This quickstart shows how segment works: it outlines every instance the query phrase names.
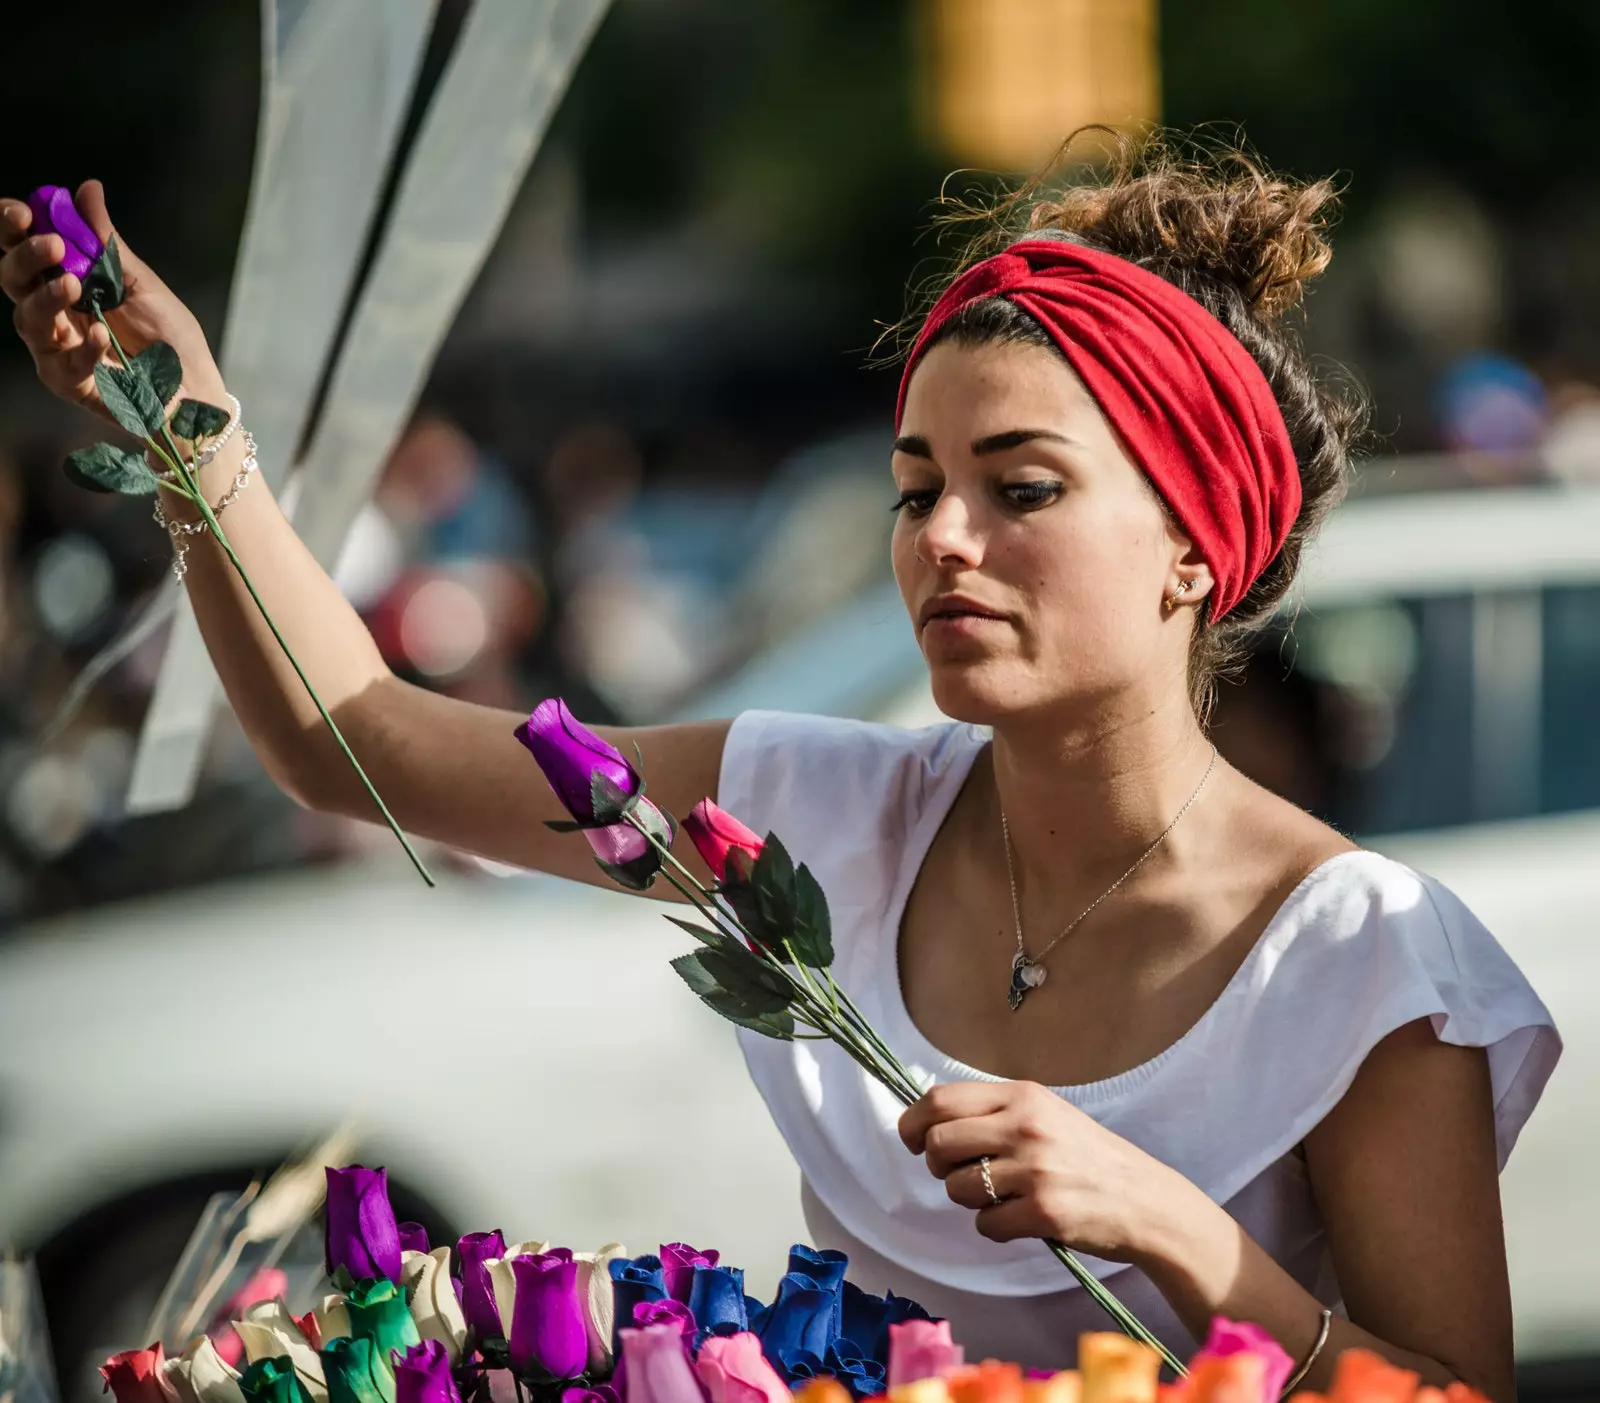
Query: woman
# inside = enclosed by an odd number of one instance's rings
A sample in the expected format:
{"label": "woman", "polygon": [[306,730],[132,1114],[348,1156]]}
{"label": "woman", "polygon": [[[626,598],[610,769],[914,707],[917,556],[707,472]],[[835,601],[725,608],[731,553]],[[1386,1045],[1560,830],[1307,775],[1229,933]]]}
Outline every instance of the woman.
{"label": "woman", "polygon": [[[1088,1256],[1126,1303],[1180,1353],[1217,1313],[1261,1323],[1324,1384],[1339,1350],[1363,1344],[1439,1383],[1458,1377],[1503,1400],[1513,1394],[1511,1326],[1496,1177],[1560,1050],[1549,1015],[1486,930],[1439,885],[1350,842],[1222,763],[1205,735],[1206,700],[1219,666],[1290,589],[1306,538],[1342,488],[1356,409],[1317,380],[1280,318],[1329,258],[1320,230],[1332,191],[1269,179],[1241,160],[1193,167],[1161,157],[1053,201],[1030,191],[1013,205],[1029,236],[965,272],[924,321],[903,380],[892,468],[898,494],[892,562],[948,725],[921,732],[775,714],[611,734],[641,747],[655,797],[680,814],[708,792],[758,830],[777,829],[830,891],[842,979],[903,1058],[940,1083],[905,1114],[832,1049],[748,1040],[749,1067],[801,1167],[816,1239],[851,1251],[856,1278],[914,1295],[953,1319],[971,1351],[1057,1364],[1100,1316],[1033,1238],[1058,1237]],[[284,632],[405,828],[509,863],[594,881],[587,847],[544,828],[560,811],[543,784],[508,768],[514,716],[442,698],[395,679],[355,615],[257,482],[228,507],[226,528]],[[196,613],[236,712],[272,776],[303,805],[369,817],[313,709],[219,552],[197,545],[187,573]],[[54,236],[30,235],[26,206],[0,204],[1,280],[45,384],[89,408],[106,335],[70,310],[80,293]],[[124,246],[129,291],[117,332],[130,351],[160,336],[181,352],[188,394],[221,404],[226,390],[193,316]],[[233,482],[242,450],[231,443],[201,479],[215,499]],[[103,238],[111,227],[100,186],[86,184],[78,206]]]}

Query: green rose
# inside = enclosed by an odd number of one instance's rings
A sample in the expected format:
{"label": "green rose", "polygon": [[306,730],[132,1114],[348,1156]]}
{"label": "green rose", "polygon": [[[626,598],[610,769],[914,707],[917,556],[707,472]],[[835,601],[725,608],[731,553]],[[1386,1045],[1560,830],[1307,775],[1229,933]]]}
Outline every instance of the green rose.
{"label": "green rose", "polygon": [[239,1387],[248,1403],[312,1403],[310,1396],[297,1376],[292,1359],[286,1355],[273,1358],[264,1358],[249,1365],[239,1377]]}
{"label": "green rose", "polygon": [[380,1278],[363,1280],[350,1292],[346,1304],[352,1337],[370,1339],[378,1351],[379,1360],[386,1366],[394,1353],[403,1353],[421,1341],[402,1288],[392,1281]]}
{"label": "green rose", "polygon": [[393,1373],[374,1340],[365,1336],[335,1339],[320,1352],[328,1390],[328,1403],[395,1403],[395,1390]]}

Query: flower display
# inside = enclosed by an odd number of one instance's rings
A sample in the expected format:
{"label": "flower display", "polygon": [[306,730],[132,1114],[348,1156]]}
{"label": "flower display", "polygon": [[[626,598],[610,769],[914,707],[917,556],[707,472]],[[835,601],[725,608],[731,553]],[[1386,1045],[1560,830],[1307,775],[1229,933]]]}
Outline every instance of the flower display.
{"label": "flower display", "polygon": [[[825,1403],[1278,1403],[1293,1361],[1266,1332],[1251,1324],[1218,1319],[1185,1374],[1161,1384],[1162,1353],[1116,1332],[1081,1336],[1076,1370],[1037,1373],[1005,1360],[969,1363],[950,1326],[903,1297],[871,1295],[849,1281],[846,1255],[796,1244],[771,1302],[744,1297],[744,1273],[710,1249],[670,1242],[653,1254],[631,1257],[616,1243],[587,1254],[534,1241],[507,1244],[501,1231],[468,1234],[452,1249],[401,1249],[398,1277],[351,1277],[350,1261],[386,1257],[392,1234],[385,1175],[357,1167],[331,1175],[325,1245],[334,1287],[313,1310],[297,1318],[283,1299],[254,1303],[231,1325],[250,1362],[236,1373],[204,1335],[171,1360],[158,1344],[112,1356],[101,1371],[119,1403]],[[1299,1393],[1288,1403],[1488,1403],[1465,1385],[1422,1389],[1418,1376],[1359,1349],[1338,1358],[1327,1394]]]}

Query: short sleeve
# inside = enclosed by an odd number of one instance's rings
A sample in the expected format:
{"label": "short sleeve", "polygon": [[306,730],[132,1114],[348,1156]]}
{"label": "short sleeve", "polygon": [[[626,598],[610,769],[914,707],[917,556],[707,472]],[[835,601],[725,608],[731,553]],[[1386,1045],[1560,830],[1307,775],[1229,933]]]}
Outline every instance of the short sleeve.
{"label": "short sleeve", "polygon": [[[1488,1061],[1499,1166],[1503,1168],[1560,1055],[1561,1043],[1551,1016],[1520,970],[1483,924],[1443,885],[1375,853],[1346,853],[1318,871],[1285,906],[1240,972],[1224,1017],[1205,1020],[1180,1044],[1184,1055],[1161,1069],[1140,1112],[1142,1122],[1157,1127],[1147,1148],[1180,1167],[1223,1203],[1261,1170],[1291,1150],[1337,1106],[1377,1043],[1405,1025],[1428,1018],[1441,1042],[1483,1049]],[[1205,1150],[1168,1141],[1201,1080],[1208,1087],[1207,1111],[1232,1117],[1245,1133],[1232,1144],[1207,1143]]]}

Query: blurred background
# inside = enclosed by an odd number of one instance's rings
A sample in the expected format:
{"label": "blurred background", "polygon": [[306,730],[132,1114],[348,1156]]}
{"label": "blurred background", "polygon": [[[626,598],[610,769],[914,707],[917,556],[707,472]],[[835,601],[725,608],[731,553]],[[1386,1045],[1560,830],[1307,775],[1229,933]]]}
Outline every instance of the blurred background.
{"label": "blurred background", "polygon": [[[946,252],[926,231],[938,191],[1034,168],[1079,124],[1160,122],[1246,138],[1278,169],[1347,184],[1336,258],[1311,298],[1305,340],[1369,387],[1377,436],[1297,602],[1220,701],[1216,735],[1235,763],[1364,841],[1431,867],[1488,919],[1558,1013],[1572,1050],[1506,1181],[1527,1387],[1551,1396],[1595,1396],[1600,1300],[1588,1268],[1600,1240],[1579,1209],[1580,1156],[1599,1128],[1600,1060],[1581,1040],[1600,974],[1584,943],[1600,893],[1600,736],[1591,719],[1600,682],[1600,176],[1593,149],[1600,10],[1591,0],[1348,0],[1337,6],[1241,0],[615,0],[599,27],[337,571],[397,671],[454,696],[515,708],[561,693],[587,721],[640,722],[768,704],[905,721],[935,720],[887,573],[888,442],[895,370],[872,364],[871,346]],[[453,877],[424,899],[374,830],[298,811],[267,782],[231,720],[214,730],[194,803],[129,819],[122,802],[166,635],[158,631],[109,674],[67,728],[45,733],[73,678],[163,584],[169,551],[145,504],[73,490],[59,464],[97,428],[49,400],[11,337],[0,338],[0,1233],[39,1251],[66,1386],[77,1389],[95,1348],[127,1346],[204,1199],[361,1105],[418,1213],[459,1229],[706,1234],[768,1256],[800,1232],[788,1166],[716,1028],[673,991],[654,912],[437,853]],[[258,135],[260,14],[244,0],[165,0],[157,17],[95,2],[7,17],[10,136],[0,148],[0,191],[100,176],[123,234],[221,336]],[[694,1156],[641,1147],[636,1110],[666,1101],[719,1128]],[[402,147],[443,70],[469,7],[440,0]],[[729,1196],[771,1176],[780,1183],[754,1220],[727,1227]],[[486,1129],[476,1107],[513,1095],[527,1123]],[[484,1038],[473,1074],[450,1061],[469,1029]],[[316,258],[320,211],[304,209],[299,236]],[[636,1026],[630,1004],[663,1009],[670,1028]],[[374,1070],[374,1033],[405,1063]],[[587,960],[588,938],[638,960]]]}

